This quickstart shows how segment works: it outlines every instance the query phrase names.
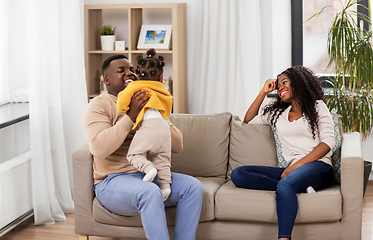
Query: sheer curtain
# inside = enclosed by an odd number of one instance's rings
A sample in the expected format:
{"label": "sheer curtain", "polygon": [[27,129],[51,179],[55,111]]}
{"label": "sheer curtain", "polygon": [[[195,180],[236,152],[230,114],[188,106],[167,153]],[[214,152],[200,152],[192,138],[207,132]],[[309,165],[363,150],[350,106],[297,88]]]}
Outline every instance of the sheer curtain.
{"label": "sheer curtain", "polygon": [[290,0],[205,0],[188,3],[188,96],[189,112],[202,114],[228,111],[242,117],[251,103],[255,99],[265,80],[269,78],[275,78],[279,72],[291,66],[291,45]]}
{"label": "sheer curtain", "polygon": [[[7,59],[8,53],[8,38],[6,37],[0,37],[0,72],[2,73],[2,77],[0,79],[0,105],[3,103],[7,102],[9,99],[8,73],[8,63]],[[2,26],[3,30],[3,32],[8,32],[9,28],[9,5],[8,1],[0,1],[0,22]]]}
{"label": "sheer curtain", "polygon": [[1,6],[8,6],[8,22],[4,29],[8,29],[7,33],[2,31],[2,38],[7,39],[7,54],[1,58],[1,66],[8,62],[7,70],[11,101],[29,101],[30,125],[30,148],[32,155],[32,185],[35,225],[51,224],[57,221],[66,219],[64,213],[73,212],[73,206],[71,186],[72,181],[71,168],[71,153],[85,142],[84,135],[81,124],[81,117],[87,102],[84,66],[84,53],[81,20],[83,1],[69,0],[1,0]]}

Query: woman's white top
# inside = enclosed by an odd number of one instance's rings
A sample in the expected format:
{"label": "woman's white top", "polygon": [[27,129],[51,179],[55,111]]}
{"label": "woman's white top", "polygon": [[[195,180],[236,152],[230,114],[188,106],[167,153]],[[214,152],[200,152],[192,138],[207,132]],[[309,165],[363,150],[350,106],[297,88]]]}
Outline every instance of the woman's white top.
{"label": "woman's white top", "polygon": [[[289,120],[289,113],[291,109],[290,105],[279,117],[276,123],[276,127],[279,139],[281,144],[283,156],[289,166],[293,164],[311,152],[321,141],[327,144],[332,150],[335,144],[334,127],[333,119],[325,103],[321,100],[317,100],[316,105],[316,111],[318,114],[318,130],[314,140],[312,131],[305,116],[291,122]],[[259,115],[249,122],[254,123],[269,124],[268,119],[268,115]],[[319,160],[331,165],[331,159],[332,151],[329,151],[326,155]]]}

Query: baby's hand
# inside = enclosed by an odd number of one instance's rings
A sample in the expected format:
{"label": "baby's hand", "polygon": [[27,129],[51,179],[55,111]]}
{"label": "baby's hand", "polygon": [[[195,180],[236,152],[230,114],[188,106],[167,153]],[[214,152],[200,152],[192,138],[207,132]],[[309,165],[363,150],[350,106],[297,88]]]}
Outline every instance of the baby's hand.
{"label": "baby's hand", "polygon": [[163,197],[163,201],[166,201],[169,196],[171,192],[171,189],[169,188],[165,188],[167,189],[163,189],[161,190]]}

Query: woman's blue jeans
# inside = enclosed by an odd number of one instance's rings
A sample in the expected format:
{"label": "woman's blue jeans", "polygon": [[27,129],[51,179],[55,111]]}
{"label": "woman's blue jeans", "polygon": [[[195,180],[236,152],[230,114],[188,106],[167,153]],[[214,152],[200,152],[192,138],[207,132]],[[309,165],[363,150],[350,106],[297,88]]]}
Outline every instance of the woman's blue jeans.
{"label": "woman's blue jeans", "polygon": [[276,191],[277,214],[279,227],[278,238],[291,238],[291,234],[297,213],[298,208],[297,193],[306,192],[307,187],[311,186],[315,189],[321,189],[330,186],[333,182],[333,167],[321,161],[315,161],[301,166],[297,168],[283,179],[280,178],[285,168],[262,166],[242,166],[237,168],[232,171],[231,178],[232,182],[238,187],[243,188],[259,190],[271,190]]}

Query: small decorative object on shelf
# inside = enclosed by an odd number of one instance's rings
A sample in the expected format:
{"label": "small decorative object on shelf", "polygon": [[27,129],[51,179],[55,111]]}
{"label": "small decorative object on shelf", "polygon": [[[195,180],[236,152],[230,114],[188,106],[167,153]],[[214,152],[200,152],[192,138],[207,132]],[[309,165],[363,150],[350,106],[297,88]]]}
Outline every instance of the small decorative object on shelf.
{"label": "small decorative object on shelf", "polygon": [[142,25],[140,34],[137,47],[139,49],[147,49],[151,48],[160,49],[170,49],[170,42],[172,29],[172,25]]}
{"label": "small decorative object on shelf", "polygon": [[102,74],[100,77],[100,93],[107,92],[106,87],[103,76]]}
{"label": "small decorative object on shelf", "polygon": [[107,25],[103,25],[100,29],[100,31],[101,37],[100,35],[101,43],[101,49],[104,51],[113,51],[114,49],[115,35],[116,27],[113,28],[110,24],[105,24]]}
{"label": "small decorative object on shelf", "polygon": [[166,88],[172,96],[173,94],[173,80],[171,76],[166,79],[163,79],[163,82],[166,87]]}
{"label": "small decorative object on shelf", "polygon": [[124,51],[125,49],[125,41],[115,41],[115,51]]}

